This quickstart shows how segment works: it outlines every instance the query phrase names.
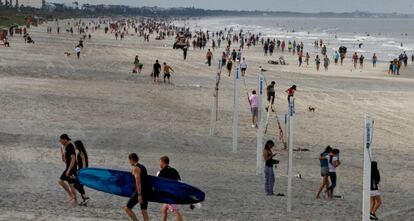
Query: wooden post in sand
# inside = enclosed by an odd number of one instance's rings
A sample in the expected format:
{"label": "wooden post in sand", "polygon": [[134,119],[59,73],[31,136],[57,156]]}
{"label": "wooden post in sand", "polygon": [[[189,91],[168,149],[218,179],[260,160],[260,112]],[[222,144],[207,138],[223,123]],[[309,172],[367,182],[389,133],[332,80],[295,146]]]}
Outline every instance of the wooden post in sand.
{"label": "wooden post in sand", "polygon": [[261,70],[259,74],[258,81],[258,119],[257,140],[257,155],[256,174],[258,175],[263,173],[263,154],[263,144],[264,128],[263,107],[263,97],[265,85],[265,81],[264,76],[262,70]]}
{"label": "wooden post in sand", "polygon": [[238,148],[238,136],[239,130],[238,132],[239,122],[239,114],[240,94],[240,63],[241,62],[237,61],[236,68],[234,76],[234,97],[233,116],[233,153],[236,153]]}
{"label": "wooden post in sand", "polygon": [[288,168],[288,177],[287,198],[287,212],[291,212],[292,204],[292,188],[293,158],[293,133],[294,113],[295,115],[294,106],[294,100],[293,96],[291,96],[289,101],[288,118],[288,132],[287,130],[288,138],[288,151],[289,155]]}
{"label": "wooden post in sand", "polygon": [[216,123],[218,119],[218,96],[220,79],[221,77],[222,62],[219,58],[219,60],[217,68],[216,82],[213,97],[213,103],[211,112],[210,127],[210,136],[213,136],[215,132],[216,124]]}
{"label": "wooden post in sand", "polygon": [[370,117],[366,117],[365,121],[364,140],[364,157],[363,180],[363,192],[362,215],[362,221],[369,221],[370,219],[370,195],[371,175],[371,169],[372,153],[372,149],[370,148],[372,143],[373,133],[373,126],[374,122]]}

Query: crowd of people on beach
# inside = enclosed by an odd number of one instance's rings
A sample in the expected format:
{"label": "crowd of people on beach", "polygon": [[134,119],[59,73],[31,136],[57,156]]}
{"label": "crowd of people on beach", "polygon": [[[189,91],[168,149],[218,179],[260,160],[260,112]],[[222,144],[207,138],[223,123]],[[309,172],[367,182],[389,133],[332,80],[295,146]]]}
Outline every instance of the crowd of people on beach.
{"label": "crowd of people on beach", "polygon": [[[248,58],[242,55],[243,51],[251,47],[255,47],[261,44],[263,48],[263,55],[267,58],[271,58],[276,52],[297,58],[299,67],[310,65],[310,61],[314,60],[318,72],[321,64],[327,72],[332,60],[335,65],[343,65],[347,54],[347,48],[341,45],[332,55],[328,54],[326,45],[322,39],[315,41],[313,47],[321,52],[314,55],[308,52],[305,43],[294,40],[275,39],[267,38],[260,33],[255,33],[226,29],[214,32],[198,30],[193,33],[187,27],[178,27],[163,20],[150,19],[132,20],[115,21],[103,20],[99,22],[86,24],[80,21],[75,22],[67,31],[73,35],[75,29],[81,37],[75,47],[75,52],[79,60],[86,40],[91,40],[93,31],[99,30],[101,24],[105,25],[105,33],[111,33],[118,40],[122,40],[128,36],[138,36],[148,43],[150,39],[161,40],[168,38],[175,38],[174,49],[181,49],[183,53],[183,59],[186,60],[189,48],[195,50],[207,50],[200,60],[204,60],[205,65],[211,67],[215,51],[224,46],[223,50],[220,54],[221,65],[226,71],[230,78],[235,66],[240,65],[241,77],[245,77],[248,67]],[[81,196],[82,200],[79,205],[86,206],[90,198],[86,195],[84,187],[79,182],[76,177],[79,170],[88,167],[88,155],[82,141],[78,140],[73,143],[67,134],[62,134],[60,138],[62,161],[67,165],[58,182],[68,195],[71,203],[78,204],[77,191]],[[319,161],[321,169],[322,183],[316,195],[317,200],[322,197],[329,199],[335,198],[335,189],[337,181],[337,169],[341,164],[339,149],[328,146],[320,155]],[[138,220],[132,209],[139,203],[144,220],[149,220],[147,211],[148,203],[142,184],[148,175],[145,166],[139,163],[139,156],[133,152],[128,157],[137,185],[137,190],[128,202],[124,209],[128,216],[133,220]],[[279,164],[278,160],[274,159],[277,155],[273,150],[275,143],[269,139],[265,144],[263,151],[263,158],[265,165],[265,195],[273,196],[276,177],[274,171],[275,166]],[[371,203],[371,219],[377,219],[376,212],[382,203],[378,185],[380,181],[380,176],[376,162],[372,162]],[[157,59],[152,66],[150,73],[153,83],[159,83],[161,73],[164,83],[171,83],[171,79],[175,72],[171,65]],[[169,166],[169,159],[166,155],[160,158],[160,171],[158,176],[181,181],[178,171]],[[252,90],[248,97],[252,118],[252,128],[258,128],[259,98],[257,90]],[[407,67],[409,58],[404,51],[399,57],[390,62],[389,73],[399,75],[401,66]],[[266,86],[267,103],[265,111],[275,111],[276,81],[272,82]],[[183,219],[178,205],[164,204],[161,209],[163,220],[167,219],[168,211],[172,211],[178,221]],[[350,58],[354,69],[364,69],[365,55],[354,52]],[[134,55],[132,73],[142,74],[144,65],[139,56]],[[288,100],[293,97],[298,88],[295,84],[284,91]],[[289,65],[281,55],[277,61],[269,60],[268,64]],[[378,54],[372,53],[372,64],[375,68],[378,62]],[[26,32],[25,41],[29,43],[35,43]],[[47,27],[47,33],[52,33],[52,27]],[[410,59],[414,63],[414,54]],[[59,34],[59,26],[55,31]],[[9,44],[6,39],[4,44]],[[261,66],[260,71],[265,71]],[[278,196],[284,196],[280,192]]]}

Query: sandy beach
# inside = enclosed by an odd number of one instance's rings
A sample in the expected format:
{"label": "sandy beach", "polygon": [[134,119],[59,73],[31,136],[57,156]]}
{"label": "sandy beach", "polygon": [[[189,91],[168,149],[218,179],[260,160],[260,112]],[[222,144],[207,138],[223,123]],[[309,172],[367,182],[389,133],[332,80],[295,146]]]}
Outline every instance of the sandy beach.
{"label": "sandy beach", "polygon": [[[86,189],[92,200],[87,207],[74,207],[67,203],[65,194],[57,182],[65,166],[60,157],[59,135],[65,133],[84,142],[89,154],[90,166],[129,170],[128,153],[136,152],[150,174],[157,174],[159,156],[169,155],[172,166],[179,171],[183,181],[200,188],[207,194],[201,209],[192,210],[183,206],[184,220],[216,221],[269,220],[343,221],[361,220],[362,197],[363,125],[365,114],[375,119],[373,146],[373,158],[378,161],[381,177],[380,187],[384,203],[378,214],[379,220],[414,220],[413,192],[414,174],[414,155],[411,151],[414,144],[414,71],[412,64],[398,76],[387,75],[387,64],[379,64],[374,69],[367,60],[364,70],[353,70],[351,61],[348,57],[343,66],[330,65],[329,71],[316,71],[313,55],[309,67],[298,67],[294,55],[283,54],[289,65],[283,66],[268,64],[260,46],[242,51],[249,65],[246,76],[247,90],[257,89],[258,66],[264,66],[266,81],[276,81],[276,109],[282,122],[287,109],[285,90],[293,84],[297,84],[294,147],[307,148],[309,152],[294,153],[294,173],[300,173],[303,177],[293,179],[293,208],[291,213],[286,213],[286,197],[264,196],[264,175],[256,175],[256,130],[251,128],[250,111],[243,84],[240,99],[240,137],[238,153],[232,152],[233,77],[227,77],[227,71],[223,70],[219,94],[219,119],[215,136],[209,136],[210,113],[216,74],[216,62],[224,48],[214,51],[213,66],[204,65],[206,50],[189,50],[187,61],[182,60],[182,50],[172,50],[173,38],[157,41],[152,38],[148,44],[136,36],[128,36],[123,40],[115,40],[114,34],[104,34],[102,29],[92,33],[92,40],[86,40],[79,61],[73,51],[80,35],[46,33],[46,24],[28,30],[36,44],[25,44],[20,35],[10,39],[11,48],[0,47],[0,205],[0,220],[91,221],[128,220],[122,209],[128,199]],[[340,149],[342,165],[338,169],[338,192],[344,199],[314,199],[321,182],[318,156],[328,144]],[[287,153],[278,139],[278,129],[274,116],[264,140],[273,139],[276,143],[280,163],[276,171],[275,193],[286,193],[287,175]],[[155,59],[169,63],[174,70],[173,85],[153,83],[150,74]],[[150,220],[161,220],[160,204],[149,203]],[[142,74],[131,74],[135,55],[139,55],[144,67]],[[275,60],[282,54],[277,51],[271,59]],[[316,107],[316,112],[308,112],[308,106]],[[64,52],[73,53],[69,58]]]}

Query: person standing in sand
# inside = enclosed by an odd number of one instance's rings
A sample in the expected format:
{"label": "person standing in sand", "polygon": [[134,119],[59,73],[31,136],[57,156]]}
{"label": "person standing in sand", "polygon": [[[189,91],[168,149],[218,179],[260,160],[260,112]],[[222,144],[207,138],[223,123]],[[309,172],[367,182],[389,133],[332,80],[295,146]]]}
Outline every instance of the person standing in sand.
{"label": "person standing in sand", "polygon": [[319,55],[316,55],[315,62],[316,66],[316,70],[319,71],[320,67],[321,59],[320,61]]}
{"label": "person standing in sand", "polygon": [[265,146],[263,150],[263,158],[265,162],[265,171],[264,169],[265,177],[265,192],[267,196],[271,196],[274,195],[274,191],[275,177],[273,166],[278,163],[276,159],[275,161],[273,158],[276,154],[272,152],[272,148],[274,147],[274,143],[272,140],[268,140],[265,145]]}
{"label": "person standing in sand", "polygon": [[322,184],[316,196],[316,200],[320,198],[320,195],[325,188],[326,192],[329,185],[329,171],[328,162],[327,158],[326,158],[332,150],[332,148],[328,145],[324,151],[325,152],[321,153],[319,160],[320,160],[321,173],[322,179]]}
{"label": "person standing in sand", "polygon": [[160,65],[158,60],[157,59],[153,66],[152,76],[154,81],[154,83],[158,83],[159,79],[159,76],[161,72],[161,65]]}
{"label": "person standing in sand", "polygon": [[81,49],[79,45],[78,44],[75,48],[75,53],[77,54],[77,58],[80,59],[80,57]]}
{"label": "person standing in sand", "polygon": [[364,57],[362,54],[359,58],[360,69],[363,69]]}
{"label": "person standing in sand", "polygon": [[325,71],[328,71],[328,66],[329,68],[330,61],[327,55],[325,55],[323,62],[324,60],[324,67]]}
{"label": "person standing in sand", "polygon": [[[87,168],[88,166],[88,155],[82,141],[78,140],[74,142],[74,143],[75,148],[79,151],[78,152],[76,160],[77,164],[77,169],[78,171],[84,168]],[[75,187],[81,195],[81,196],[83,200],[84,201],[79,204],[81,206],[86,206],[88,201],[90,198],[86,196],[84,188],[85,187],[78,182],[75,185]]]}
{"label": "person standing in sand", "polygon": [[[164,156],[160,158],[160,169],[162,169],[158,172],[157,177],[160,177],[177,181],[181,181],[180,175],[179,174],[177,170],[169,166],[170,160],[168,156]],[[171,211],[174,215],[175,213],[176,219],[178,221],[183,221],[183,218],[180,212],[180,208],[179,205],[169,204],[163,204],[162,209],[162,221],[167,221],[168,215],[168,211]]]}
{"label": "person standing in sand", "polygon": [[138,220],[135,214],[132,210],[135,205],[140,204],[141,212],[143,216],[143,221],[148,221],[149,219],[147,211],[148,203],[146,193],[147,191],[145,185],[144,185],[148,177],[147,171],[144,165],[139,164],[139,158],[136,153],[132,153],[128,156],[129,162],[132,167],[132,175],[134,176],[136,189],[135,191],[129,200],[124,210],[132,221],[138,221]]}
{"label": "person standing in sand", "polygon": [[228,72],[228,76],[230,77],[233,64],[233,63],[231,58],[230,57],[227,61],[227,65],[226,65]]}
{"label": "person standing in sand", "polygon": [[354,65],[354,69],[357,69],[358,57],[357,53],[355,52],[352,58],[353,60]]}
{"label": "person standing in sand", "polygon": [[380,173],[378,169],[377,162],[372,160],[371,165],[371,180],[370,197],[371,205],[370,212],[370,216],[371,220],[378,220],[377,215],[376,217],[376,212],[382,204],[381,194],[379,191],[378,185],[380,182]]}
{"label": "person standing in sand", "polygon": [[310,56],[308,52],[306,52],[305,60],[306,66],[307,68],[309,66],[309,62]]}
{"label": "person standing in sand", "polygon": [[373,66],[375,69],[376,65],[378,58],[376,54],[377,53],[374,53],[372,59]]}
{"label": "person standing in sand", "polygon": [[[76,178],[73,177],[75,177],[77,172],[76,165],[76,153],[75,148],[71,142],[69,141],[71,140],[67,134],[62,134],[60,137],[59,142],[62,146],[61,149],[61,153],[62,161],[66,163],[66,167],[63,173],[61,174],[60,178],[59,183],[69,196],[69,202],[73,203],[77,203],[76,194],[76,190],[74,186],[76,182]],[[66,181],[69,185],[65,184]]]}
{"label": "person standing in sand", "polygon": [[133,73],[137,73],[137,69],[138,71],[140,60],[139,62],[139,57],[140,56],[136,55],[134,61],[134,68],[132,72]]}
{"label": "person standing in sand", "polygon": [[163,69],[164,73],[164,83],[166,83],[166,79],[167,79],[169,84],[171,83],[170,81],[171,75],[170,71],[174,72],[174,70],[165,62],[162,64],[164,65]]}
{"label": "person standing in sand", "polygon": [[208,66],[211,66],[211,62],[213,57],[213,54],[209,48],[206,55],[206,57]]}
{"label": "person standing in sand", "polygon": [[247,63],[245,57],[243,57],[241,63],[240,61],[240,65],[242,77],[244,77],[247,69]]}
{"label": "person standing in sand", "polygon": [[340,162],[338,158],[339,152],[339,150],[337,149],[333,149],[331,153],[325,157],[328,161],[329,175],[331,185],[328,187],[328,196],[329,198],[333,198],[333,193],[336,186],[337,175],[336,174],[336,169],[340,164]]}
{"label": "person standing in sand", "polygon": [[253,89],[252,94],[249,98],[250,103],[251,107],[252,117],[252,128],[257,128],[258,112],[258,105],[259,101],[258,94],[257,96],[255,89],[254,91]]}
{"label": "person standing in sand", "polygon": [[275,83],[276,85],[275,81],[272,81],[270,85],[268,85],[266,89],[267,95],[268,106],[266,107],[266,111],[268,111],[269,107],[269,105],[274,113],[274,111],[273,106],[275,98]]}

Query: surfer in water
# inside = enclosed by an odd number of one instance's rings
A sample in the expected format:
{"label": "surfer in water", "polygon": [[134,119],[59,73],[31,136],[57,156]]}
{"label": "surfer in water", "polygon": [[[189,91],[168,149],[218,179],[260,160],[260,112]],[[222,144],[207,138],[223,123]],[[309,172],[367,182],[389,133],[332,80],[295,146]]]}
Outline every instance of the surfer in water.
{"label": "surfer in water", "polygon": [[148,221],[149,220],[147,211],[148,203],[147,199],[146,198],[146,192],[145,188],[143,184],[147,179],[147,175],[148,177],[147,171],[144,165],[139,164],[139,158],[137,154],[135,153],[131,153],[128,157],[130,163],[132,167],[132,175],[134,176],[136,185],[136,190],[131,197],[128,202],[124,210],[131,219],[133,221],[138,221],[138,220],[135,214],[132,210],[135,205],[140,204],[141,212],[143,216],[144,221]]}
{"label": "surfer in water", "polygon": [[[180,175],[179,174],[177,170],[169,166],[170,161],[168,156],[162,156],[160,159],[160,169],[162,169],[158,172],[157,176],[160,177],[177,181],[181,181]],[[162,209],[162,221],[167,221],[168,215],[168,211],[172,212],[176,216],[176,220],[179,221],[183,221],[183,218],[180,212],[180,208],[179,205],[169,204],[163,204]]]}

